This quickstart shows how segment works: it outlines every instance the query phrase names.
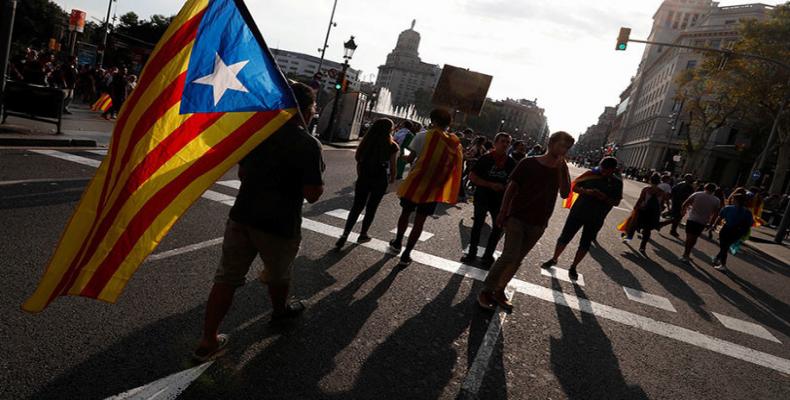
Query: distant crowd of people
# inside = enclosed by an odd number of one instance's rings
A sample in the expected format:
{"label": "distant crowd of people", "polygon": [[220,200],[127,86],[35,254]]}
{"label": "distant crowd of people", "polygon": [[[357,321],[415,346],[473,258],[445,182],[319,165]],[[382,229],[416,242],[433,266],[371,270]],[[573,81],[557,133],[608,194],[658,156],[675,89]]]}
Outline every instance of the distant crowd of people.
{"label": "distant crowd of people", "polygon": [[116,117],[125,100],[137,84],[137,76],[129,73],[126,67],[120,66],[105,69],[98,66],[86,65],[79,65],[76,57],[68,57],[58,60],[55,53],[27,48],[24,53],[12,59],[9,68],[9,76],[11,80],[63,90],[65,95],[64,114],[71,114],[69,107],[76,97],[85,103],[92,104],[106,94],[111,101],[106,102],[107,107],[102,110],[102,117],[109,120]]}

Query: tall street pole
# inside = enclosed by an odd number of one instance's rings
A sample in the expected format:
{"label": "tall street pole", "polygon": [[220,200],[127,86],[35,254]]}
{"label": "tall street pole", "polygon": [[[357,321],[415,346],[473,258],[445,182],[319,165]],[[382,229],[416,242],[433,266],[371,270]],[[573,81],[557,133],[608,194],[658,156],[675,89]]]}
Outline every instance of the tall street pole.
{"label": "tall street pole", "polygon": [[99,60],[98,61],[99,67],[103,67],[104,60],[104,56],[106,52],[106,48],[107,44],[109,31],[110,27],[110,17],[112,9],[113,2],[117,0],[109,0],[107,15],[105,20],[104,33],[101,48],[102,50],[99,56]]}
{"label": "tall street pole", "polygon": [[342,71],[337,82],[340,82],[340,87],[336,87],[336,92],[334,101],[328,124],[327,128],[324,135],[326,138],[327,136],[330,143],[334,140],[334,136],[335,122],[337,111],[339,101],[340,102],[342,95],[342,84],[345,79],[347,70],[349,66],[348,60],[346,60],[343,65]]}
{"label": "tall street pole", "polygon": [[[334,0],[334,2],[328,26],[323,47],[321,49],[321,55],[319,63],[317,69],[316,73],[321,73],[321,71],[325,57],[325,52],[328,46],[328,39],[329,39],[332,27],[336,24],[333,21],[338,0]],[[319,80],[319,87],[316,94],[316,103],[318,106],[320,99],[321,95],[323,91],[323,85]],[[324,110],[320,110],[321,114]]]}

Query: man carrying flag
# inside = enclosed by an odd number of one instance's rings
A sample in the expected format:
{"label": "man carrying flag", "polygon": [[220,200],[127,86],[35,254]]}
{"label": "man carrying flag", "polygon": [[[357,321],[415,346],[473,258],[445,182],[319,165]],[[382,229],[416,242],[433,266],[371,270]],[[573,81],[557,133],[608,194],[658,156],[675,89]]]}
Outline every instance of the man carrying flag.
{"label": "man carrying flag", "polygon": [[623,195],[623,180],[615,174],[618,164],[617,158],[611,157],[604,157],[598,167],[581,175],[573,182],[572,189],[573,196],[569,197],[570,201],[566,201],[564,206],[571,209],[561,234],[557,241],[553,258],[542,264],[541,268],[547,269],[556,265],[559,257],[579,230],[583,228],[579,246],[569,271],[569,277],[574,280],[578,279],[577,267],[589,250],[611,209],[619,204]]}
{"label": "man carrying flag", "polygon": [[399,188],[398,193],[402,210],[398,223],[396,238],[390,242],[390,247],[395,251],[400,252],[403,239],[412,213],[416,211],[413,227],[400,260],[400,265],[407,266],[412,262],[411,253],[421,234],[426,218],[435,212],[438,203],[456,204],[460,187],[463,159],[462,148],[459,139],[446,131],[453,119],[449,111],[442,109],[435,109],[430,114],[431,126],[426,132],[418,134],[408,147],[411,152],[405,159],[409,163],[417,160],[415,165]]}
{"label": "man carrying flag", "polygon": [[298,112],[294,95],[271,55],[242,0],[189,0],[172,22],[151,55],[140,77],[139,84],[123,105],[113,133],[108,153],[83,195],[35,292],[22,307],[26,312],[40,312],[58,296],[75,295],[115,302],[136,270],[193,202],[211,185]]}

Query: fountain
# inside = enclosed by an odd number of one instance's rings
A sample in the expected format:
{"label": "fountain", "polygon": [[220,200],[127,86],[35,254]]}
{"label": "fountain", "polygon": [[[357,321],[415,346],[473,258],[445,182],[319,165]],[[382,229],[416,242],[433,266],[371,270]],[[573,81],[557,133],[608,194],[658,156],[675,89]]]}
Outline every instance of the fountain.
{"label": "fountain", "polygon": [[427,125],[427,119],[419,115],[415,105],[411,104],[404,106],[394,106],[392,103],[392,94],[388,88],[380,88],[378,95],[378,100],[373,111],[378,114],[418,122],[424,125]]}

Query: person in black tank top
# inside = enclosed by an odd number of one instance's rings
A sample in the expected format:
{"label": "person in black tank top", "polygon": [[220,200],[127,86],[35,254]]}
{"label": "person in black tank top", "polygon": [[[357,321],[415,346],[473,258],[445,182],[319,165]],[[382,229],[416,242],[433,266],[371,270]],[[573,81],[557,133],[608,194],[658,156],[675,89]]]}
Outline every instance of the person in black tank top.
{"label": "person in black tank top", "polygon": [[391,120],[384,118],[375,121],[361,142],[356,152],[358,179],[356,183],[354,201],[343,234],[336,243],[336,247],[339,251],[347,240],[348,236],[356,223],[363,209],[365,210],[362,227],[357,243],[365,243],[372,239],[367,235],[378,207],[386,191],[388,184],[394,183],[397,169],[397,158],[399,151],[399,147],[392,137],[394,125]]}

